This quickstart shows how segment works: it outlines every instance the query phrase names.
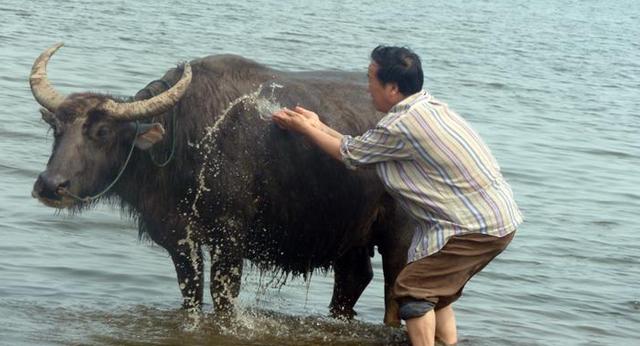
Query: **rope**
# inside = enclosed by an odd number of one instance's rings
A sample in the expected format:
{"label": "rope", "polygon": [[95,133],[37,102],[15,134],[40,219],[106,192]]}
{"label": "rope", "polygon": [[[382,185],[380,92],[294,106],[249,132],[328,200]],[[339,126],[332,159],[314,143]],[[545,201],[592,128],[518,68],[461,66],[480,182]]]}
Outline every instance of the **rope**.
{"label": "rope", "polygon": [[[140,126],[138,121],[136,121],[136,130],[133,141],[126,160],[115,179],[101,192],[93,196],[81,197],[72,193],[65,188],[61,189],[62,193],[77,200],[88,203],[101,197],[113,187],[122,176],[132,156],[135,146],[136,139],[139,134]],[[155,157],[153,156],[151,151],[149,151],[149,155],[154,165],[161,168],[166,166],[174,157],[176,145],[176,122],[175,105],[172,109],[172,147],[168,158],[162,163],[158,163]],[[155,80],[149,83],[148,86],[156,82],[160,82],[165,86],[167,90],[171,88],[171,86],[166,80],[158,79],[160,80]],[[153,96],[157,96],[152,91],[148,91]]]}
{"label": "rope", "polygon": [[140,122],[136,121],[136,131],[126,160],[115,179],[101,192],[93,196],[80,197],[72,193],[65,188],[62,188],[62,193],[75,199],[86,203],[90,202],[99,198],[107,192],[113,187],[123,174],[130,161],[133,152],[135,147],[136,139],[139,133],[139,123]]}

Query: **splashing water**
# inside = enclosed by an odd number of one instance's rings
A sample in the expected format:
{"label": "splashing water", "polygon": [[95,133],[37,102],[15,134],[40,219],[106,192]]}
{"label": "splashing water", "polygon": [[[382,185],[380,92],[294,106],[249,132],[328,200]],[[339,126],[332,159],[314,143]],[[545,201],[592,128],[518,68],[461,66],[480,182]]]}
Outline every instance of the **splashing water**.
{"label": "splashing water", "polygon": [[139,306],[115,311],[91,310],[61,307],[49,310],[41,305],[37,305],[32,308],[39,313],[35,314],[36,321],[46,321],[53,319],[73,328],[64,329],[55,324],[45,326],[46,336],[36,340],[35,344],[73,344],[110,345],[181,345],[189,346],[216,345],[313,345],[326,344],[346,346],[365,345],[407,345],[408,341],[403,329],[393,328],[382,325],[355,321],[347,322],[316,315],[306,316],[292,316],[265,309],[239,306],[235,319],[227,321],[221,321],[209,313],[200,313],[195,321],[193,315],[187,315],[181,310],[151,308],[147,306]]}
{"label": "splashing water", "polygon": [[273,113],[283,108],[278,102],[274,101],[274,95],[275,89],[283,88],[283,86],[279,84],[273,82],[269,84],[271,91],[270,96],[266,98],[262,97],[257,97],[254,101],[260,117],[261,119],[266,121],[270,121]]}
{"label": "splashing water", "polygon": [[[197,244],[194,240],[194,230],[197,226],[197,220],[200,216],[200,212],[197,207],[199,201],[203,198],[204,194],[212,190],[206,184],[206,177],[216,177],[220,171],[220,162],[211,158],[220,153],[214,145],[220,126],[234,107],[244,102],[248,105],[254,105],[258,113],[259,118],[265,121],[271,121],[271,115],[282,107],[275,99],[275,90],[284,87],[274,82],[266,84],[260,84],[256,90],[232,101],[217,118],[213,125],[205,129],[204,135],[198,143],[192,146],[201,153],[203,163],[197,177],[197,184],[193,201],[190,206],[191,214],[187,216],[188,223],[186,229],[186,238],[179,241],[179,245],[185,245],[188,249],[193,268],[199,268],[198,264],[201,260]],[[217,292],[220,296],[230,301],[234,300],[229,287],[232,283],[229,278],[221,276],[219,270],[212,279],[225,283],[223,292]],[[191,280],[198,281],[202,274],[198,269]],[[216,248],[212,251],[214,263],[220,249]],[[269,91],[267,96],[263,95],[263,91]],[[180,287],[184,287],[187,282],[183,282]],[[234,223],[231,218],[229,222]]]}
{"label": "splashing water", "polygon": [[197,203],[205,192],[211,191],[204,182],[208,172],[215,177],[219,171],[219,163],[215,162],[210,162],[209,158],[215,148],[212,146],[218,134],[220,124],[225,120],[227,115],[234,107],[242,102],[247,101],[255,105],[258,111],[260,119],[266,120],[271,120],[271,114],[283,107],[274,100],[274,93],[275,89],[283,88],[283,86],[272,81],[268,86],[271,91],[268,99],[261,95],[265,85],[260,84],[258,88],[253,92],[242,96],[232,101],[213,124],[213,125],[205,129],[205,134],[198,144],[194,145],[196,149],[200,149],[202,154],[203,162],[202,168],[198,174],[196,195],[192,204],[191,209],[195,218],[200,215],[197,209]]}

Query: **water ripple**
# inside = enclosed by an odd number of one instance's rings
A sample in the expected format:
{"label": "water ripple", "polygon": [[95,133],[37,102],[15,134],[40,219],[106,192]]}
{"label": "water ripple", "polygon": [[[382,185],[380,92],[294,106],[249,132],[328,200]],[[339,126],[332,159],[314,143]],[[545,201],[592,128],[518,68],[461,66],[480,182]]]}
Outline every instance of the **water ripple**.
{"label": "water ripple", "polygon": [[434,1],[428,5],[412,0],[399,7],[392,4],[334,1],[306,2],[230,1],[208,2],[185,0],[180,5],[144,0],[126,5],[105,1],[3,1],[0,8],[3,21],[0,36],[0,97],[2,124],[0,128],[0,283],[0,344],[98,344],[115,345],[172,344],[377,344],[406,342],[403,332],[381,326],[383,283],[380,258],[374,258],[375,279],[356,306],[359,322],[345,323],[324,319],[332,291],[332,277],[315,276],[310,286],[295,281],[277,291],[261,295],[256,272],[245,273],[243,319],[227,333],[206,313],[202,331],[186,332],[181,328],[185,320],[176,309],[181,303],[171,260],[162,248],[138,241],[134,222],[121,217],[117,206],[103,206],[79,216],[53,212],[29,197],[34,180],[46,165],[53,139],[40,119],[27,79],[34,57],[53,43],[65,40],[65,46],[51,61],[48,71],[54,86],[63,93],[93,90],[128,96],[181,61],[217,53],[235,53],[287,70],[349,70],[365,74],[371,48],[382,43],[408,45],[422,55],[427,88],[474,124],[495,153],[527,219],[510,248],[469,284],[458,306],[461,345],[627,344],[638,339],[640,263],[637,258],[640,198],[637,169],[640,164],[640,123],[637,91],[640,87],[638,0],[562,2],[543,0],[520,2]]}

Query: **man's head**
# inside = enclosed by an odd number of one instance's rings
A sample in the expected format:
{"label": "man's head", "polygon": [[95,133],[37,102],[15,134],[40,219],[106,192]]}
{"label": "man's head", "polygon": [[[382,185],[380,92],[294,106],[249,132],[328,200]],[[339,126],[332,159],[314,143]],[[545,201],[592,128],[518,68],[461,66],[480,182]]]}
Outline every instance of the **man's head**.
{"label": "man's head", "polygon": [[382,46],[378,46],[371,53],[371,62],[368,69],[369,87],[369,91],[372,97],[375,108],[382,112],[387,112],[396,104],[405,98],[421,90],[423,83],[423,73],[420,58],[414,52],[407,48],[402,47]]}

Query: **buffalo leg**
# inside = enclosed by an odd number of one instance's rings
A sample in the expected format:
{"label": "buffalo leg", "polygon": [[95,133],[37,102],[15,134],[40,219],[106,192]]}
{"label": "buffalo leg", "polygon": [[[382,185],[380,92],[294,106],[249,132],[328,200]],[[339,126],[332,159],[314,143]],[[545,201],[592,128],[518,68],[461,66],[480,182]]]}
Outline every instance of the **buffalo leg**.
{"label": "buffalo leg", "polygon": [[203,259],[200,245],[191,239],[185,222],[174,213],[168,213],[166,217],[161,219],[151,218],[145,218],[143,224],[152,240],[167,250],[171,257],[176,271],[178,283],[183,299],[183,308],[190,310],[198,310],[202,307],[204,279],[203,270]]}
{"label": "buffalo leg", "polygon": [[201,249],[198,245],[186,242],[177,246],[174,251],[169,251],[174,264],[177,275],[178,282],[183,298],[183,308],[190,310],[200,310],[202,305],[203,297],[203,287],[204,283],[203,266],[203,261]]}
{"label": "buffalo leg", "polygon": [[398,327],[401,325],[399,314],[399,307],[396,301],[392,297],[392,289],[395,283],[397,277],[406,264],[407,254],[413,233],[414,227],[406,216],[402,216],[402,210],[397,210],[389,222],[384,222],[378,225],[381,237],[378,246],[378,250],[381,255],[382,259],[384,279],[385,303],[385,311],[384,322],[386,325]]}
{"label": "buffalo leg", "polygon": [[399,252],[397,248],[379,247],[382,258],[384,281],[385,310],[384,321],[386,325],[398,327],[401,325],[399,314],[399,307],[396,301],[392,297],[391,293],[396,279],[398,275],[406,263],[406,251]]}
{"label": "buffalo leg", "polygon": [[352,319],[356,314],[353,308],[362,293],[373,277],[373,273],[369,253],[366,248],[354,248],[335,261],[334,268],[334,283],[333,296],[330,305],[330,313],[335,317]]}
{"label": "buffalo leg", "polygon": [[242,247],[237,239],[230,239],[221,241],[212,248],[211,253],[211,258],[212,262],[211,269],[211,283],[210,288],[215,312],[220,315],[227,315],[232,314],[235,301],[239,294],[240,290],[243,265]]}

